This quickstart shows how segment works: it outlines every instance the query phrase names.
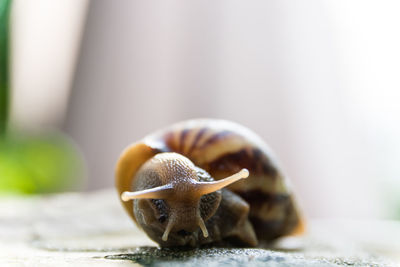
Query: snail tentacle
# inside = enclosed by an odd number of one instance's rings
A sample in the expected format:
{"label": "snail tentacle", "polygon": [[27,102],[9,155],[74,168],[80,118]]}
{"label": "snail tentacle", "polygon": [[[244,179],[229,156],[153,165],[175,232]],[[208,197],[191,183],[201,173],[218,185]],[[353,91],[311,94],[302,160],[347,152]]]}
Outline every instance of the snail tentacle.
{"label": "snail tentacle", "polygon": [[175,220],[171,219],[168,222],[168,223],[164,232],[162,238],[163,241],[167,241],[168,240],[168,236],[174,225],[174,221]]}
{"label": "snail tentacle", "polygon": [[209,234],[208,235],[208,231],[206,227],[203,219],[199,216],[198,218],[198,222],[199,226],[202,231],[204,237],[207,238]]}
{"label": "snail tentacle", "polygon": [[248,177],[250,172],[246,169],[242,169],[242,170],[226,178],[219,180],[211,182],[200,182],[196,183],[197,192],[200,196],[215,192],[216,191],[228,186],[233,183],[237,181]]}
{"label": "snail tentacle", "polygon": [[132,192],[126,191],[121,194],[121,198],[123,201],[127,201],[135,199],[163,199],[167,198],[171,193],[172,188],[173,190],[173,186],[170,184],[166,184],[166,185],[134,192]]}

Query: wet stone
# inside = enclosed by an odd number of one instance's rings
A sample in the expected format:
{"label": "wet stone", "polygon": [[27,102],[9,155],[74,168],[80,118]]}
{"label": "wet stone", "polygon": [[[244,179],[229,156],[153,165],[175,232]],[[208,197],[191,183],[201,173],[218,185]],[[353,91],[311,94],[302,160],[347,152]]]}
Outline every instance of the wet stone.
{"label": "wet stone", "polygon": [[280,240],[267,249],[233,248],[170,249],[161,249],[136,227],[123,210],[113,189],[91,193],[75,193],[29,197],[0,197],[0,266],[147,266],[275,266],[279,267],[292,266],[356,266],[398,266],[400,262],[400,223],[392,221],[356,221],[340,220],[308,221],[308,233],[300,238],[288,238]]}
{"label": "wet stone", "polygon": [[[285,253],[262,249],[217,248],[201,249],[196,249],[188,251],[184,251],[176,249],[139,248],[134,253],[120,254],[106,256],[107,259],[129,260],[144,266],[229,266],[267,266],[287,267],[292,266],[319,266],[324,267],[341,266],[343,265],[321,259],[307,259],[299,255]],[[356,263],[352,266],[365,266]]]}

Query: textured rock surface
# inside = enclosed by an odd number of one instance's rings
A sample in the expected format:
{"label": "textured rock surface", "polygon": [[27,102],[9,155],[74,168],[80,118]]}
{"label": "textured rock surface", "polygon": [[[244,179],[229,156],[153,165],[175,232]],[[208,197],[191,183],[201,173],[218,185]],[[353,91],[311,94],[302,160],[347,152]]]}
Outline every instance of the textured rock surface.
{"label": "textured rock surface", "polygon": [[42,197],[0,197],[0,266],[104,266],[138,266],[142,265],[153,266],[191,266],[196,265],[223,266],[400,266],[400,222],[313,221],[309,223],[309,232],[302,238],[284,239],[274,245],[274,250],[266,249],[240,249],[212,248],[181,251],[183,250],[160,249],[132,224],[123,211],[113,190],[109,190],[88,194],[65,194]]}

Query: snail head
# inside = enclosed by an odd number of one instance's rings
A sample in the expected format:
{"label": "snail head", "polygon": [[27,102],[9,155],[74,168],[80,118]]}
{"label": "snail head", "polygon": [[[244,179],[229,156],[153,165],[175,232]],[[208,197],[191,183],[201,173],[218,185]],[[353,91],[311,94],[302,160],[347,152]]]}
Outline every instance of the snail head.
{"label": "snail head", "polygon": [[[221,199],[221,195],[219,190],[241,179],[248,177],[249,173],[247,169],[243,169],[229,177],[216,181],[205,171],[197,167],[186,157],[173,152],[165,152],[156,155],[145,163],[140,169],[136,175],[133,187],[141,190],[130,192],[123,192],[120,198],[124,201],[135,200],[137,205],[134,205],[137,220],[144,230],[148,229],[150,223],[154,225],[153,229],[160,229],[156,232],[162,233],[161,240],[166,242],[171,233],[188,233],[197,231],[200,227],[203,237],[207,238],[209,234],[205,223],[217,210]],[[147,233],[155,239],[160,239],[153,233]],[[147,202],[139,202],[143,200],[147,200]]]}

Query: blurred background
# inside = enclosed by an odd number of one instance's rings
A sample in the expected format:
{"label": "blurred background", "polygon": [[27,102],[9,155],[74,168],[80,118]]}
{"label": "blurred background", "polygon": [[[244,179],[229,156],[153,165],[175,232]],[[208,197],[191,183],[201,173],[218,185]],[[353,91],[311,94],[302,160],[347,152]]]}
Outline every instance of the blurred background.
{"label": "blurred background", "polygon": [[[238,122],[254,130],[274,149],[291,181],[306,214],[314,218],[340,217],[358,219],[400,219],[400,67],[399,2],[395,1],[269,1],[206,1],[58,0],[13,0],[8,35],[9,52],[3,49],[3,55],[8,56],[9,76],[5,75],[7,63],[2,64],[3,79],[9,78],[2,91],[9,101],[0,106],[4,116],[0,117],[7,125],[0,140],[0,192],[38,193],[77,190],[96,190],[113,186],[115,164],[123,148],[154,130],[184,119],[203,117],[222,118]],[[3,8],[2,22],[6,17]]]}

